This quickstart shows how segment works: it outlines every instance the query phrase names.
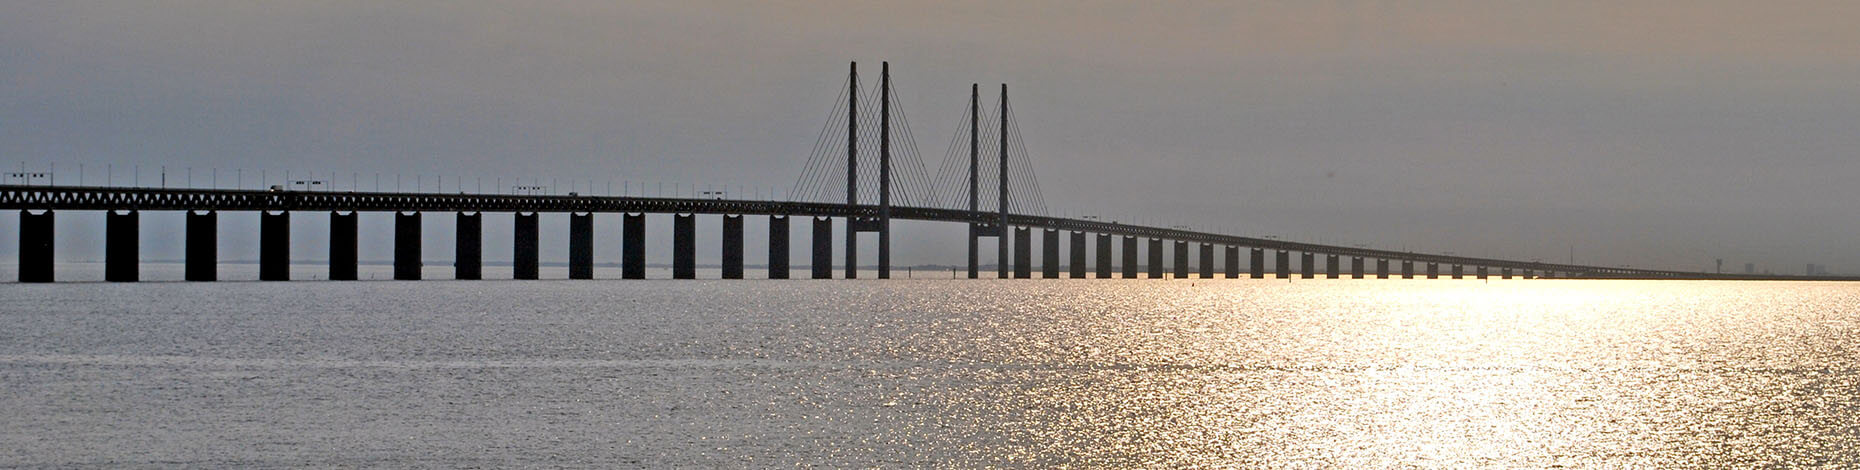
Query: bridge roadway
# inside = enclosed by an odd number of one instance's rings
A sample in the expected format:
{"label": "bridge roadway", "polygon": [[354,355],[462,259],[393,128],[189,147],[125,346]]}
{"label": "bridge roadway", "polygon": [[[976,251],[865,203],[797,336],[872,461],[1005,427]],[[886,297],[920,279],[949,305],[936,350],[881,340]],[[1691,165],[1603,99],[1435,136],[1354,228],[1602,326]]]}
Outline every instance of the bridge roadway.
{"label": "bridge roadway", "polygon": [[[344,192],[0,185],[0,209],[27,210],[320,211],[481,212],[636,213],[757,215],[859,218],[878,218],[880,206],[833,203],[619,196],[499,195],[492,194]],[[1860,278],[1724,274],[1551,263],[1394,251],[1307,243],[1070,218],[1009,214],[1006,222],[1013,226],[1168,240],[1259,249],[1451,265],[1564,273],[1567,277],[1659,279],[1825,279],[1852,280]],[[1000,214],[953,209],[895,206],[890,209],[894,219],[993,225],[1000,220]]]}

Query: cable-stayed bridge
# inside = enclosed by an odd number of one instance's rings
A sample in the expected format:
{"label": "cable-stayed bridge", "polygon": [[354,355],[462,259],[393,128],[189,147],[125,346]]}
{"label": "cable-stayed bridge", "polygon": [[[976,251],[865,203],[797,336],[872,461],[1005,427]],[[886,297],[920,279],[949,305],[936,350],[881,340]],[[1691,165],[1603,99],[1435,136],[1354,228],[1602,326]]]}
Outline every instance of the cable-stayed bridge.
{"label": "cable-stayed bridge", "polygon": [[[54,281],[55,211],[106,211],[105,280],[119,282],[139,280],[139,211],[185,211],[185,280],[216,281],[218,257],[218,211],[260,211],[259,279],[289,280],[290,213],[305,211],[330,211],[329,280],[357,279],[358,212],[394,212],[394,278],[408,281],[422,278],[422,212],[456,212],[455,278],[482,279],[482,222],[485,213],[510,213],[514,217],[513,278],[536,279],[540,270],[538,212],[569,213],[569,278],[591,279],[594,271],[594,214],[622,214],[622,279],[645,279],[647,214],[671,216],[673,278],[696,278],[696,216],[722,216],[720,252],[723,279],[744,278],[744,216],[768,216],[768,278],[790,279],[790,220],[803,217],[811,223],[810,278],[834,278],[833,266],[843,266],[845,279],[858,277],[860,234],[877,236],[877,277],[890,278],[892,220],[912,220],[965,224],[968,228],[968,278],[980,277],[979,238],[997,237],[997,278],[1034,278],[1034,231],[1039,231],[1039,277],[1102,278],[1240,278],[1418,278],[1787,279],[1851,279],[1842,277],[1732,274],[1549,263],[1348,247],[1049,215],[1003,84],[993,105],[984,106],[979,85],[972,86],[968,109],[935,175],[929,172],[894,96],[887,64],[881,70],[877,88],[862,91],[856,63],[787,201],[665,197],[317,191],[73,186],[0,184],[0,209],[19,209],[19,281]],[[837,226],[844,239],[837,264],[833,244]]]}

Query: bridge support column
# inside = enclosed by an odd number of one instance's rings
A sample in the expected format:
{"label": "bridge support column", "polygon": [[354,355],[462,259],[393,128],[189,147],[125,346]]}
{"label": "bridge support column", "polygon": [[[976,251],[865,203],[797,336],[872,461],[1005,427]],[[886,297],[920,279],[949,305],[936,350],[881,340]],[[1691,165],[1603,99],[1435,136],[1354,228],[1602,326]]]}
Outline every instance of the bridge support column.
{"label": "bridge support column", "polygon": [[1125,236],[1123,239],[1123,244],[1121,256],[1122,266],[1122,277],[1126,279],[1133,279],[1138,277],[1139,260],[1139,252],[1138,238],[1133,236]]}
{"label": "bridge support column", "polygon": [[466,280],[482,280],[482,213],[474,213],[468,214],[461,212],[456,214],[455,259],[455,279]]}
{"label": "bridge support column", "polygon": [[1265,254],[1263,249],[1259,248],[1251,248],[1249,261],[1250,265],[1250,277],[1254,279],[1261,279],[1265,277]]}
{"label": "bridge support column", "polygon": [[1188,277],[1189,269],[1189,252],[1188,243],[1184,241],[1176,241],[1172,244],[1173,272],[1174,277],[1179,279]]}
{"label": "bridge support column", "polygon": [[260,210],[260,281],[289,281],[289,211],[274,214]]}
{"label": "bridge support column", "polygon": [[646,262],[645,249],[646,238],[645,223],[646,214],[623,214],[622,223],[622,279],[645,279]]}
{"label": "bridge support column", "polygon": [[1365,261],[1363,257],[1359,256],[1353,256],[1351,263],[1351,279],[1363,279],[1365,276]]}
{"label": "bridge support column", "polygon": [[673,279],[695,279],[695,253],[696,249],[695,230],[695,214],[675,214],[673,221],[674,236],[673,259]]}
{"label": "bridge support column", "polygon": [[20,210],[19,249],[18,253],[19,265],[18,280],[22,283],[49,283],[54,281],[54,211],[48,210],[35,214],[27,210]]}
{"label": "bridge support column", "polygon": [[1152,279],[1164,278],[1164,247],[1163,240],[1159,239],[1150,239],[1148,245],[1148,277]]}
{"label": "bridge support column", "polygon": [[1386,279],[1390,278],[1389,260],[1384,258],[1379,258],[1376,262],[1377,269],[1376,274],[1376,279]]}
{"label": "bridge support column", "polygon": [[1042,278],[1050,279],[1059,278],[1059,231],[1050,229],[1042,229]]}
{"label": "bridge support column", "polygon": [[358,229],[359,213],[351,211],[345,214],[333,210],[329,216],[329,272],[328,276],[330,280],[358,280],[358,254],[359,250]]}
{"label": "bridge support column", "polygon": [[419,212],[407,213],[395,212],[395,251],[394,268],[396,280],[421,280],[421,216]]}
{"label": "bridge support column", "polygon": [[1482,266],[1477,266],[1476,269],[1476,274],[1477,278],[1483,280],[1488,279],[1488,275],[1489,271],[1488,267]]}
{"label": "bridge support column", "polygon": [[767,266],[769,279],[789,279],[789,257],[790,253],[789,240],[789,220],[788,216],[770,215],[768,222],[769,231],[768,242],[768,257]]}
{"label": "bridge support column", "polygon": [[584,280],[593,278],[594,229],[592,213],[570,213],[569,252],[569,279]]}
{"label": "bridge support column", "polygon": [[[722,220],[721,251],[722,271],[721,278],[726,279],[744,279],[744,239],[743,216],[739,215],[724,215]],[[885,250],[881,250],[882,256]]]}
{"label": "bridge support column", "polygon": [[1326,254],[1326,277],[1329,279],[1338,279],[1340,276],[1340,263],[1339,256],[1334,254]]}
{"label": "bridge support column", "polygon": [[138,282],[139,232],[139,211],[132,210],[122,213],[112,210],[106,212],[106,226],[105,281],[110,282]]}
{"label": "bridge support column", "polygon": [[217,281],[217,212],[213,211],[198,212],[189,210],[185,212],[186,235],[184,280],[199,282]]}
{"label": "bridge support column", "polygon": [[539,278],[539,215],[535,213],[515,213],[514,218],[513,249],[513,279],[524,280],[534,280]]}
{"label": "bridge support column", "polygon": [[1450,274],[1453,279],[1463,279],[1463,265],[1453,264],[1451,268]]}
{"label": "bridge support column", "polygon": [[1199,245],[1199,266],[1198,266],[1200,278],[1206,279],[1214,277],[1214,248],[1213,244],[1203,243]]}
{"label": "bridge support column", "polygon": [[1525,269],[1522,273],[1523,277],[1527,279],[1537,278],[1535,270],[1531,269]]}
{"label": "bridge support column", "polygon": [[1302,252],[1300,256],[1301,277],[1305,279],[1310,279],[1315,278],[1315,272],[1314,253],[1308,252]]}
{"label": "bridge support column", "polygon": [[1430,262],[1426,264],[1426,274],[1428,279],[1437,279],[1439,274],[1438,263]]}
{"label": "bridge support column", "polygon": [[1108,234],[1096,234],[1096,251],[1095,255],[1096,261],[1096,277],[1102,279],[1111,277],[1112,273],[1113,245],[1112,240],[1113,236]]}
{"label": "bridge support column", "polygon": [[1026,227],[1014,227],[1012,231],[1013,235],[1013,277],[1017,279],[1026,279],[1031,278],[1031,230]]}
{"label": "bridge support column", "polygon": [[1409,260],[1401,260],[1401,277],[1404,279],[1412,279],[1414,276],[1413,261]]}
{"label": "bridge support column", "polygon": [[812,279],[831,279],[832,265],[832,219],[828,217],[814,217],[812,227],[812,255],[810,264]]}
{"label": "bridge support column", "polygon": [[1225,277],[1229,279],[1239,278],[1239,247],[1235,246],[1225,246],[1223,249],[1225,258],[1224,271]]}
{"label": "bridge support column", "polygon": [[1500,275],[1501,279],[1511,279],[1513,276],[1513,272],[1512,268],[1500,268]]}
{"label": "bridge support column", "polygon": [[1068,267],[1070,278],[1085,278],[1087,270],[1087,233],[1074,231],[1070,233],[1070,239],[1068,256],[1069,260]]}
{"label": "bridge support column", "polygon": [[1276,277],[1280,279],[1286,279],[1290,278],[1291,268],[1290,264],[1289,251],[1280,250],[1275,252],[1276,270]]}

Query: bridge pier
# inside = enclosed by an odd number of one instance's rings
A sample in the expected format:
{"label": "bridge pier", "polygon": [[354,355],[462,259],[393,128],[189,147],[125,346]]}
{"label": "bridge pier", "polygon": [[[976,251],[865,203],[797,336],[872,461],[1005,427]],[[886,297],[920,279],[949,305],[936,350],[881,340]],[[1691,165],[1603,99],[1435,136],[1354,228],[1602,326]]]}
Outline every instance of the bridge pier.
{"label": "bridge pier", "polygon": [[1050,279],[1059,278],[1059,231],[1051,229],[1042,229],[1042,278]]}
{"label": "bridge pier", "polygon": [[1121,256],[1122,266],[1122,277],[1126,279],[1133,279],[1138,277],[1138,268],[1139,270],[1138,238],[1133,236],[1125,236],[1123,239],[1123,244]]}
{"label": "bridge pier", "polygon": [[1198,261],[1199,277],[1205,279],[1214,278],[1214,245],[1202,242],[1199,246],[1199,257]]}
{"label": "bridge pier", "polygon": [[768,221],[769,232],[768,241],[768,257],[767,266],[769,279],[789,279],[789,257],[790,253],[789,242],[789,216],[771,215]]}
{"label": "bridge pier", "polygon": [[265,211],[260,211],[260,281],[289,281],[289,223],[290,213],[286,210],[275,214]]}
{"label": "bridge pier", "polygon": [[333,280],[358,280],[358,254],[359,250],[358,227],[359,213],[351,211],[346,214],[333,210],[329,216],[329,268],[328,279]]}
{"label": "bridge pier", "polygon": [[1300,257],[1301,277],[1305,279],[1311,279],[1315,278],[1315,272],[1314,253],[1308,252],[1301,252]]}
{"label": "bridge pier", "polygon": [[1500,275],[1501,279],[1511,279],[1513,276],[1513,272],[1512,268],[1505,267],[1500,269]]}
{"label": "bridge pier", "polygon": [[1096,251],[1095,255],[1096,261],[1096,277],[1100,279],[1110,278],[1112,274],[1113,245],[1112,241],[1113,235],[1105,234],[1096,234]]}
{"label": "bridge pier", "polygon": [[1223,246],[1225,264],[1223,265],[1225,278],[1232,279],[1239,277],[1239,247],[1235,246]]}
{"label": "bridge pier", "polygon": [[812,279],[831,279],[832,263],[832,219],[828,217],[813,217],[812,254],[810,265]]}
{"label": "bridge pier", "polygon": [[[726,279],[744,279],[744,240],[743,215],[724,215],[722,220],[721,251],[722,271],[721,278]],[[886,250],[881,249],[881,256]]]}
{"label": "bridge pier", "polygon": [[1453,279],[1463,279],[1463,266],[1459,264],[1452,264],[1450,274]]}
{"label": "bridge pier", "polygon": [[1280,279],[1289,279],[1291,271],[1289,252],[1284,250],[1279,250],[1275,252],[1276,270],[1276,277]]}
{"label": "bridge pier", "polygon": [[468,213],[460,212],[456,214],[455,259],[455,279],[464,280],[482,280],[482,213]]}
{"label": "bridge pier", "polygon": [[420,212],[404,213],[396,211],[395,216],[395,241],[394,276],[396,280],[421,280],[421,216]]}
{"label": "bridge pier", "polygon": [[[696,249],[695,230],[695,214],[674,214],[673,219],[673,279],[695,279],[695,253]],[[853,254],[849,250],[849,255]]]}
{"label": "bridge pier", "polygon": [[1087,236],[1086,232],[1072,231],[1070,235],[1069,251],[1068,253],[1069,261],[1068,265],[1070,278],[1078,279],[1087,277]]}
{"label": "bridge pier", "polygon": [[1532,279],[1537,277],[1535,270],[1531,269],[1526,269],[1522,271],[1522,277],[1526,279]]}
{"label": "bridge pier", "polygon": [[131,210],[121,213],[114,210],[106,211],[106,228],[105,281],[110,282],[138,282],[139,232],[139,211]]}
{"label": "bridge pier", "polygon": [[34,214],[27,210],[20,210],[19,252],[18,250],[19,265],[18,280],[22,283],[49,283],[54,281],[54,226],[55,216],[53,211],[47,210]]}
{"label": "bridge pier", "polygon": [[522,280],[535,280],[539,278],[539,214],[533,213],[514,213],[513,254],[513,279]]}
{"label": "bridge pier", "polygon": [[1362,279],[1365,277],[1364,258],[1360,256],[1353,256],[1351,259],[1351,279]]}
{"label": "bridge pier", "polygon": [[185,212],[185,260],[184,277],[185,281],[208,282],[217,281],[217,212],[213,211],[198,212],[190,210]]}
{"label": "bridge pier", "polygon": [[1264,250],[1260,248],[1251,248],[1249,261],[1250,265],[1250,277],[1254,279],[1261,279],[1265,277],[1265,257]]}
{"label": "bridge pier", "polygon": [[1401,260],[1402,279],[1413,279],[1414,277],[1413,261],[1409,260]]}
{"label": "bridge pier", "polygon": [[645,279],[646,260],[645,251],[646,236],[645,225],[645,213],[638,214],[623,214],[622,221],[622,279]]}
{"label": "bridge pier", "polygon": [[1173,269],[1173,274],[1175,278],[1180,279],[1187,278],[1189,271],[1189,262],[1188,243],[1184,241],[1174,241],[1172,245]]}
{"label": "bridge pier", "polygon": [[576,280],[582,280],[593,279],[594,227],[592,213],[570,213],[569,256],[569,279]]}
{"label": "bridge pier", "polygon": [[1488,278],[1488,267],[1484,266],[1477,266],[1476,269],[1476,274],[1477,278],[1483,280]]}
{"label": "bridge pier", "polygon": [[1151,238],[1148,242],[1148,251],[1147,255],[1148,263],[1148,277],[1152,279],[1159,279],[1164,277],[1164,245],[1161,239]]}
{"label": "bridge pier", "polygon": [[1012,227],[1013,241],[1013,279],[1031,279],[1031,230],[1026,227]]}
{"label": "bridge pier", "polygon": [[1389,260],[1385,258],[1378,258],[1376,263],[1377,267],[1377,272],[1376,279],[1386,279],[1390,278]]}
{"label": "bridge pier", "polygon": [[1326,277],[1329,279],[1336,279],[1340,278],[1340,263],[1339,256],[1334,254],[1326,254]]}
{"label": "bridge pier", "polygon": [[1437,279],[1439,274],[1438,263],[1432,262],[1427,262],[1426,265],[1426,274],[1428,279]]}

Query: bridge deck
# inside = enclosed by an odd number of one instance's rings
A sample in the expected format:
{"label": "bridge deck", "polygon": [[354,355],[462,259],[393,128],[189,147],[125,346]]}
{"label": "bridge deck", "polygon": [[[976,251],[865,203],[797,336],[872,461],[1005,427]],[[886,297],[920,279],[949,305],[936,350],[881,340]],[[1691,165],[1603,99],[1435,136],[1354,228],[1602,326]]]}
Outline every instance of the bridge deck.
{"label": "bridge deck", "polygon": [[[872,218],[879,216],[879,206],[801,202],[647,197],[342,192],[0,185],[0,209],[58,210],[374,211],[680,213]],[[1290,251],[1308,252],[1432,263],[1568,273],[1587,278],[1746,279],[1808,279],[1855,280],[1860,278],[1740,275],[1563,264],[1406,252],[1306,243],[1100,221],[1030,215],[1010,214],[1006,220],[1010,225]],[[999,214],[953,209],[893,206],[890,213],[894,219],[989,224],[999,222]]]}

